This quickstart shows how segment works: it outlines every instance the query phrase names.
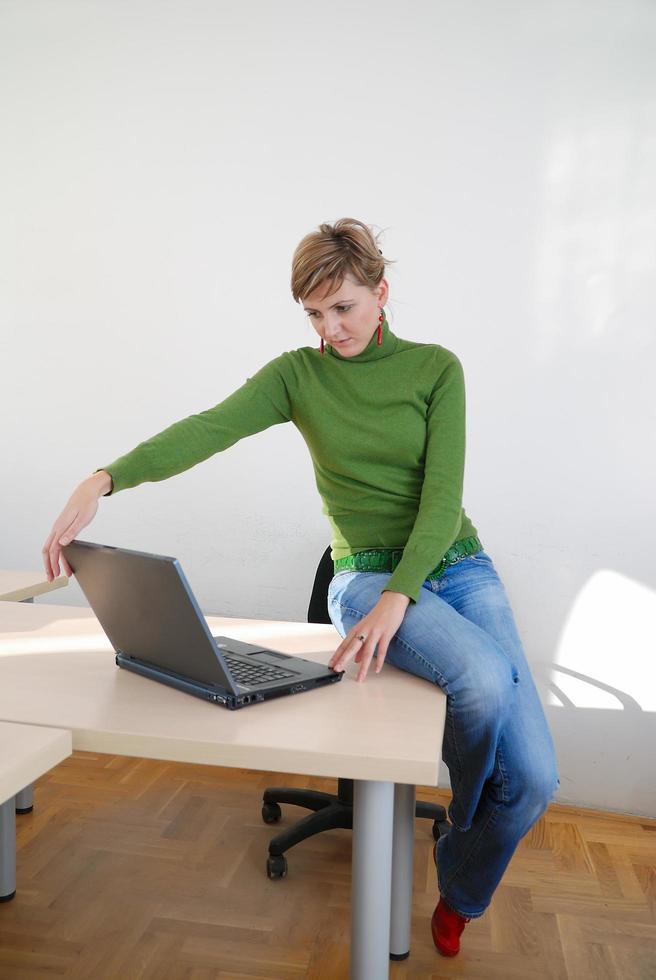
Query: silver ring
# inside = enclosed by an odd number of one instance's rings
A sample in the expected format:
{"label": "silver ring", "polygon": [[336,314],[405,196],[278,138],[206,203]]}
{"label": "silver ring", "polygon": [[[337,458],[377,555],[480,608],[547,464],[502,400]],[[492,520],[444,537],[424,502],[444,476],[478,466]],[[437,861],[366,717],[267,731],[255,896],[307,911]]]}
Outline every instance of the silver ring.
{"label": "silver ring", "polygon": [[363,634],[359,634],[355,636],[357,637],[356,638],[362,642],[365,642],[366,638]]}

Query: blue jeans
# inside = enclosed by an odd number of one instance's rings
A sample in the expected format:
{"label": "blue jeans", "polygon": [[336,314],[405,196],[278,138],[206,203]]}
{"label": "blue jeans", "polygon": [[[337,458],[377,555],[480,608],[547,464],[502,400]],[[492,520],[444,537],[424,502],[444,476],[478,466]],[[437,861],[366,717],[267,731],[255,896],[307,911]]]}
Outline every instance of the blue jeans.
{"label": "blue jeans", "polygon": [[[553,741],[521,643],[505,589],[489,555],[482,550],[446,567],[441,579],[424,581],[418,601],[409,605],[404,618],[388,648],[384,670],[391,666],[410,672],[439,686],[446,695],[446,721],[441,755],[450,773],[452,798],[447,811],[452,826],[437,842],[437,886],[446,903],[462,915],[471,918],[482,916],[520,840],[544,812],[560,783]],[[343,570],[333,577],[328,591],[328,612],[342,638],[374,607],[392,573]],[[372,669],[364,683],[377,683]]]}

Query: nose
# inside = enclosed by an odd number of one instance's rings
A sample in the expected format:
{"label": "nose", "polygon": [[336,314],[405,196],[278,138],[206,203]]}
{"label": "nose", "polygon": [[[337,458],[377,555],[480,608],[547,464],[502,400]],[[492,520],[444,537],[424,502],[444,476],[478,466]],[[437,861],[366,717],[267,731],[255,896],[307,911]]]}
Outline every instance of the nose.
{"label": "nose", "polygon": [[343,339],[343,333],[339,319],[336,317],[329,321],[327,319],[324,325],[324,330],[325,336],[329,343],[335,340]]}

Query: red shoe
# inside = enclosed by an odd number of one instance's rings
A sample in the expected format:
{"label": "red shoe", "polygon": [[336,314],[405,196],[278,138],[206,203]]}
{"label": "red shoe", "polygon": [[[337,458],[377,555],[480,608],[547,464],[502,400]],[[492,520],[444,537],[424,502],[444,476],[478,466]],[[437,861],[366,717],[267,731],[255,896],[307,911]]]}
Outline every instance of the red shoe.
{"label": "red shoe", "polygon": [[434,943],[441,954],[447,956],[454,956],[459,952],[460,946],[459,938],[464,929],[466,923],[470,921],[470,917],[463,917],[448,906],[441,896],[435,909],[431,921],[431,930]]}

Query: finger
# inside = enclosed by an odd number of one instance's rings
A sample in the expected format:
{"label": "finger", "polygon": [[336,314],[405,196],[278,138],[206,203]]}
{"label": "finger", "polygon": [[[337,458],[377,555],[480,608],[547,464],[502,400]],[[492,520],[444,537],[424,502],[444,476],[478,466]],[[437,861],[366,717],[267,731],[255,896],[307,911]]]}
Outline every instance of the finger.
{"label": "finger", "polygon": [[59,566],[59,557],[61,548],[55,541],[51,546],[49,553],[49,558],[52,577],[54,578],[58,577],[60,573]]}
{"label": "finger", "polygon": [[53,574],[51,569],[49,552],[54,535],[54,530],[48,537],[42,549],[42,559],[44,567],[48,580],[50,580]]}
{"label": "finger", "polygon": [[54,577],[59,577],[60,574],[59,563],[61,552],[61,548],[60,539],[62,535],[61,532],[55,535],[50,547],[49,553],[51,569]]}
{"label": "finger", "polygon": [[58,564],[59,553],[60,549],[57,542],[61,532],[60,532],[55,525],[44,547],[44,563],[49,579],[56,577],[59,573]]}
{"label": "finger", "polygon": [[366,678],[368,671],[376,646],[376,641],[372,642],[367,642],[364,647],[361,666],[357,678],[357,682],[363,682]]}
{"label": "finger", "polygon": [[354,661],[359,664],[362,660],[363,655],[364,651],[364,644],[361,644],[355,656]]}
{"label": "finger", "polygon": [[375,672],[379,674],[381,670],[386,657],[389,642],[383,642],[379,643],[377,654]]}
{"label": "finger", "polygon": [[73,540],[80,529],[80,525],[77,521],[73,521],[60,537],[58,543],[61,545],[67,545]]}
{"label": "finger", "polygon": [[72,569],[62,552],[61,559],[62,564],[65,574],[70,578],[74,574]]}
{"label": "finger", "polygon": [[[79,526],[75,518],[61,533],[56,535],[51,545],[50,552],[50,560],[53,573],[57,578],[60,574],[59,567],[59,562],[61,555],[61,547],[74,539],[79,528]],[[62,564],[64,560],[62,556]]]}
{"label": "finger", "polygon": [[353,631],[350,631],[342,641],[332,656],[329,662],[329,666],[333,668],[340,659],[343,653],[345,653],[349,646],[353,638]]}
{"label": "finger", "polygon": [[346,665],[353,657],[357,652],[361,644],[356,635],[352,636],[348,635],[340,645],[330,661],[330,666],[335,670],[344,670]]}
{"label": "finger", "polygon": [[336,671],[343,671],[348,663],[353,657],[355,652],[355,648],[351,649],[347,648],[343,649],[339,656],[334,656],[330,663],[331,668]]}

